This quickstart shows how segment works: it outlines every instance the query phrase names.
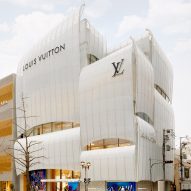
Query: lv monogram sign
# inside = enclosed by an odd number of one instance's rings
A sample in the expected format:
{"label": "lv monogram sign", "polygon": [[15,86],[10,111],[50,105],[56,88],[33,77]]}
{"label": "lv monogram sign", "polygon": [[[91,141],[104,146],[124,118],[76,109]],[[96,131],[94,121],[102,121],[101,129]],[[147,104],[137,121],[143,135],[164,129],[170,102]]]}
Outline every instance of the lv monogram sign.
{"label": "lv monogram sign", "polygon": [[111,77],[115,77],[119,75],[122,75],[124,71],[124,70],[125,69],[121,70],[122,64],[123,66],[124,59],[121,59],[121,62],[116,62],[118,63],[114,62],[112,64],[113,66],[115,71],[114,72],[113,76]]}

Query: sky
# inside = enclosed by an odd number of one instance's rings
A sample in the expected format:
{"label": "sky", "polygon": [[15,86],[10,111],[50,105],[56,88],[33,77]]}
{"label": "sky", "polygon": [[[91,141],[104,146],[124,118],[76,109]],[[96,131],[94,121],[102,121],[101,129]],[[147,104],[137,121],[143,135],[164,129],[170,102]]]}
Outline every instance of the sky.
{"label": "sky", "polygon": [[191,0],[0,0],[0,79],[11,73],[16,73],[17,66],[19,61],[32,46],[55,26],[74,9],[79,7],[85,1],[85,15],[94,27],[106,37],[110,47],[114,47],[128,40],[130,36],[134,37],[138,37],[144,34],[146,28],[150,29],[159,43],[162,49],[164,50],[173,66],[174,74],[174,82],[173,105],[175,116],[176,137],[180,136],[191,135],[191,51]]}

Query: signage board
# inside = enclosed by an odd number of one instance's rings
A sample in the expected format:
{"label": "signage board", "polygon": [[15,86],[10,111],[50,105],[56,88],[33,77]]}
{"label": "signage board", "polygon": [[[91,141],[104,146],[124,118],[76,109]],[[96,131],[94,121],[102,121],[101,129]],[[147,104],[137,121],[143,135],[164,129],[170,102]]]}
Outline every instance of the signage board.
{"label": "signage board", "polygon": [[136,182],[107,182],[107,191],[136,191]]}

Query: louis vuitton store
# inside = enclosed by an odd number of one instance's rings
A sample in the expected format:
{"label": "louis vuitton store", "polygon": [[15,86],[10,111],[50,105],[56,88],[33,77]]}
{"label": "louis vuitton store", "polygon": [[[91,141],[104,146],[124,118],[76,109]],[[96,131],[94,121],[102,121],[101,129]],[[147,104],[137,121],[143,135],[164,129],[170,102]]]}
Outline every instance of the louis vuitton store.
{"label": "louis vuitton store", "polygon": [[[153,166],[151,178],[149,158],[162,160],[162,133],[164,128],[174,129],[174,117],[171,105],[173,78],[172,69],[170,64],[150,32],[146,32],[142,38],[135,40],[123,47],[107,53],[106,43],[102,35],[94,29],[86,19],[81,19],[80,11],[77,11],[61,23],[29,52],[21,61],[18,67],[17,75],[16,104],[18,108],[22,106],[22,96],[27,97],[25,101],[26,116],[38,116],[27,118],[28,131],[32,132],[29,140],[42,143],[30,149],[36,159],[36,163],[30,169],[32,178],[40,177],[42,189],[54,191],[68,189],[76,190],[83,189],[84,184],[77,185],[75,182],[83,181],[86,172],[81,168],[80,163],[82,161],[91,163],[87,176],[92,179],[88,189],[99,190],[110,190],[121,189],[127,191],[133,191],[141,188],[157,190],[157,181],[163,179],[162,165]],[[18,126],[17,135],[21,137],[20,144],[15,144],[15,156],[22,154],[18,152],[20,146],[25,144],[22,134],[23,121],[18,117],[17,122]],[[20,191],[24,190],[25,184],[23,173],[24,168],[16,163],[17,173],[20,177]],[[173,165],[169,164],[166,168],[166,181],[173,181]],[[169,160],[173,160],[173,150],[165,154]],[[23,112],[18,110],[16,116],[21,116]],[[173,146],[173,140],[168,143]]]}

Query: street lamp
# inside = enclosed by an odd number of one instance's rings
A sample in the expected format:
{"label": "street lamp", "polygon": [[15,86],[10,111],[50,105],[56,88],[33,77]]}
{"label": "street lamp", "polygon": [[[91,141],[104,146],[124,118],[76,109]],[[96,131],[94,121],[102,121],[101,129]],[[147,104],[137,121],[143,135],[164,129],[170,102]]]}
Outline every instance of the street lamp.
{"label": "street lamp", "polygon": [[84,168],[85,172],[85,176],[84,180],[85,186],[85,191],[88,191],[88,184],[90,183],[91,179],[89,178],[87,178],[87,169],[88,171],[91,165],[91,164],[92,163],[88,162],[81,161],[81,166],[83,170]]}

